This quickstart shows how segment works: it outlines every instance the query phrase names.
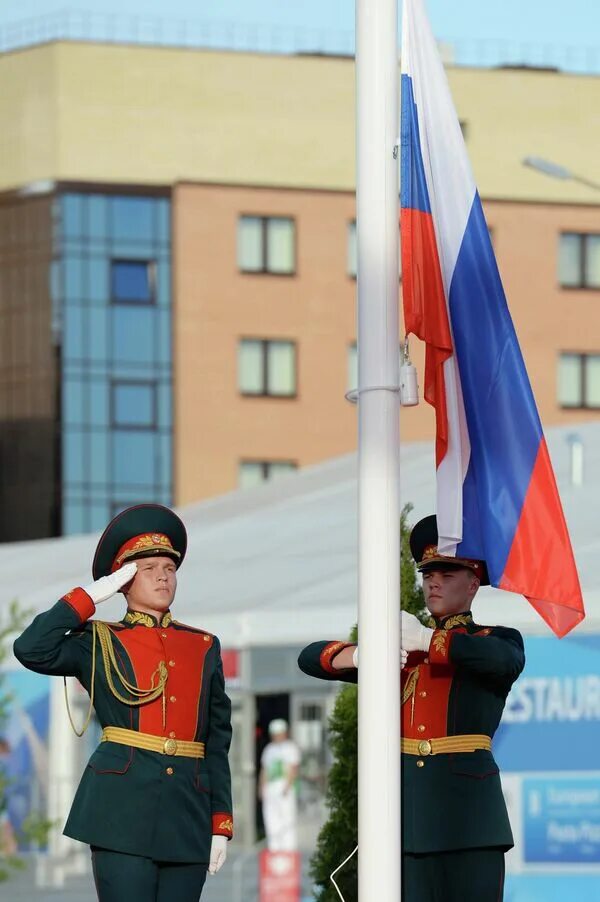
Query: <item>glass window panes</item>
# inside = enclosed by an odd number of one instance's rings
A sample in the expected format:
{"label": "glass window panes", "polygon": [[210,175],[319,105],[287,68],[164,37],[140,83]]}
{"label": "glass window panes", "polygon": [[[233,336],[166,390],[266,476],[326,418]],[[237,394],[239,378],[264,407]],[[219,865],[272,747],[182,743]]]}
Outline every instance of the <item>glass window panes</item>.
{"label": "glass window panes", "polygon": [[267,348],[267,391],[268,395],[288,396],[296,393],[296,378],[295,347],[294,343],[285,341],[270,341]]}
{"label": "glass window panes", "polygon": [[117,241],[123,240],[144,241],[152,241],[154,237],[154,206],[156,202],[153,198],[135,197],[115,197],[110,199],[111,206],[113,238]]}
{"label": "glass window panes", "polygon": [[238,266],[240,270],[248,272],[259,272],[263,270],[264,266],[263,231],[263,220],[259,217],[241,216],[238,221],[237,246]]}
{"label": "glass window panes", "polygon": [[108,234],[108,199],[102,195],[90,195],[88,198],[88,216],[87,227],[89,231],[89,237],[92,242],[101,244],[106,241]]}
{"label": "glass window panes", "polygon": [[114,425],[118,427],[143,428],[154,428],[156,419],[155,411],[156,403],[154,383],[139,383],[115,382],[112,386],[112,417]]}
{"label": "glass window panes", "polygon": [[56,202],[59,232],[52,278],[53,314],[62,332],[63,530],[66,534],[104,527],[113,502],[158,501],[169,505],[172,499],[171,424],[172,368],[171,362],[170,203],[168,197],[107,195],[97,192],[64,193]]}
{"label": "glass window panes", "polygon": [[290,461],[270,461],[268,465],[267,471],[269,479],[275,479],[281,476],[287,475],[297,469],[297,464]]}
{"label": "glass window panes", "polygon": [[586,236],[585,247],[585,257],[584,282],[585,286],[592,288],[600,288],[600,235],[593,235],[591,234]]}
{"label": "glass window panes", "polygon": [[251,488],[260,484],[265,480],[265,477],[262,463],[255,461],[242,461],[239,466],[238,481],[240,488]]}
{"label": "glass window panes", "polygon": [[89,300],[99,304],[107,304],[110,299],[109,276],[109,266],[106,258],[100,255],[96,255],[87,259],[87,289],[86,296]]}
{"label": "glass window panes", "polygon": [[80,239],[82,235],[83,223],[83,211],[84,197],[76,194],[65,194],[62,198],[62,203],[61,207],[62,215],[62,234],[65,239]]}
{"label": "glass window panes", "polygon": [[111,265],[111,278],[112,300],[116,303],[144,303],[148,304],[153,302],[153,277],[151,264],[147,261],[138,261],[112,260]]}
{"label": "glass window panes", "polygon": [[582,406],[581,355],[564,353],[560,355],[558,379],[558,400],[560,406],[565,407]]}
{"label": "glass window panes", "polygon": [[111,348],[114,361],[134,365],[145,364],[150,366],[155,359],[154,344],[154,334],[155,312],[154,308],[117,307],[112,309],[112,341]]}
{"label": "glass window panes", "polygon": [[238,354],[238,384],[241,392],[247,394],[263,394],[265,389],[264,380],[264,365],[263,342],[259,340],[242,340],[239,345]]}
{"label": "glass window panes", "polygon": [[82,258],[78,256],[65,256],[63,263],[63,274],[64,298],[67,303],[82,303],[84,294],[84,266]]}
{"label": "glass window panes", "polygon": [[358,357],[357,344],[353,343],[348,346],[347,365],[348,363],[348,380],[347,387],[348,391],[353,390],[358,388]]}
{"label": "glass window panes", "polygon": [[297,464],[292,461],[241,461],[239,465],[239,476],[238,480],[240,488],[252,488],[266,481],[274,479],[289,474],[297,469]]}
{"label": "glass window panes", "polygon": [[348,223],[347,234],[347,271],[349,276],[356,277],[357,273],[357,236],[356,221]]}
{"label": "glass window panes", "polygon": [[581,284],[581,235],[570,233],[563,233],[560,237],[558,267],[559,265],[559,281],[562,286],[569,287],[575,287]]}
{"label": "glass window panes", "polygon": [[600,355],[587,355],[583,358],[584,362],[584,372],[585,394],[584,402],[586,407],[591,408],[600,408]]}
{"label": "glass window panes", "polygon": [[286,218],[268,218],[267,222],[267,270],[272,273],[289,274],[295,272],[295,237],[294,220]]}
{"label": "glass window panes", "polygon": [[113,482],[123,486],[154,485],[156,478],[155,470],[154,437],[153,432],[116,430],[112,433],[113,445],[112,464]]}

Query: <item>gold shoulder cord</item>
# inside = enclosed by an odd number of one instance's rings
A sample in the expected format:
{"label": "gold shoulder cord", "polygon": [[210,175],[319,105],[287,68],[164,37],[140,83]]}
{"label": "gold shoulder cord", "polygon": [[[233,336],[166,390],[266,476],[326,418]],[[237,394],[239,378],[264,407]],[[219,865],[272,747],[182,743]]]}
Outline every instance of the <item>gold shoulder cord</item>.
{"label": "gold shoulder cord", "polygon": [[419,677],[419,672],[420,668],[418,664],[407,678],[402,694],[401,705],[404,705],[410,697],[411,700],[411,726],[414,722],[414,713],[416,689]]}
{"label": "gold shoulder cord", "polygon": [[[92,621],[92,666],[90,696],[90,704],[82,730],[78,731],[74,724],[68,701],[66,676],[64,680],[65,697],[69,721],[76,735],[82,737],[89,725],[93,708],[94,696],[96,661],[96,637],[99,639],[105,671],[109,688],[114,697],[121,703],[134,707],[153,701],[162,695],[163,729],[166,723],[166,699],[165,688],[168,677],[168,673],[165,662],[161,660],[156,671],[152,674],[150,689],[141,689],[130,683],[120,671],[117,663],[113,645],[111,632],[107,624],[100,621]],[[113,681],[112,668],[124,689],[137,698],[131,699],[125,698],[117,689]]]}

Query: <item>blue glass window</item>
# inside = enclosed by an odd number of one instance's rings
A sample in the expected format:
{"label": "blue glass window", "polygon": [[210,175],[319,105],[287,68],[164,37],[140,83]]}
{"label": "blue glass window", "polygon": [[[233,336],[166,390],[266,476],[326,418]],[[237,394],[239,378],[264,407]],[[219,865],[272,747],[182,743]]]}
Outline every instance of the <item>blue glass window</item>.
{"label": "blue glass window", "polygon": [[108,231],[107,212],[107,198],[102,195],[90,195],[88,199],[88,219],[89,237],[92,242],[102,242],[106,240]]}
{"label": "blue glass window", "polygon": [[114,361],[120,363],[143,364],[152,365],[155,360],[154,333],[155,312],[152,308],[116,307],[113,309],[112,336],[112,352]]}
{"label": "blue glass window", "polygon": [[112,299],[114,303],[137,304],[152,304],[154,300],[154,285],[153,266],[151,262],[145,260],[141,261],[125,260],[111,260],[111,279]]}
{"label": "blue glass window", "polygon": [[64,291],[64,298],[67,303],[71,302],[82,303],[84,290],[84,271],[83,260],[77,256],[70,256],[64,258],[63,269]]}
{"label": "blue glass window", "polygon": [[82,213],[83,209],[84,197],[80,195],[72,194],[65,194],[62,199],[62,233],[64,238],[71,239],[81,239],[82,235],[83,221],[83,217]]}
{"label": "blue glass window", "polygon": [[113,482],[123,486],[154,485],[157,481],[155,471],[154,436],[152,432],[123,430],[116,430],[112,433],[113,445],[112,465]]}
{"label": "blue glass window", "polygon": [[112,420],[115,427],[142,429],[147,428],[152,429],[156,427],[156,387],[153,382],[113,382],[111,388]]}
{"label": "blue glass window", "polygon": [[128,197],[113,197],[111,201],[112,223],[113,239],[118,240],[152,241],[154,237],[154,208],[156,201],[152,198]]}

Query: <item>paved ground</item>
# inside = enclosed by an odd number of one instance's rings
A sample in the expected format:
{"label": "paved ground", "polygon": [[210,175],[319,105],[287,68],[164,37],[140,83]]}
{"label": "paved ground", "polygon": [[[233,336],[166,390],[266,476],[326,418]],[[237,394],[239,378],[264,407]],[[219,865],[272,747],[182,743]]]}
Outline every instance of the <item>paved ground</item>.
{"label": "paved ground", "polygon": [[[61,889],[35,888],[35,865],[31,861],[26,870],[15,874],[10,881],[0,884],[0,902],[98,902],[93,886],[91,872],[82,876],[69,878]],[[239,852],[228,855],[227,864],[218,875],[213,878],[209,877],[202,895],[202,902],[258,902],[258,860],[256,854],[242,856]],[[303,858],[303,873],[302,902],[310,902],[313,898],[310,879],[307,872],[309,855],[305,854]]]}

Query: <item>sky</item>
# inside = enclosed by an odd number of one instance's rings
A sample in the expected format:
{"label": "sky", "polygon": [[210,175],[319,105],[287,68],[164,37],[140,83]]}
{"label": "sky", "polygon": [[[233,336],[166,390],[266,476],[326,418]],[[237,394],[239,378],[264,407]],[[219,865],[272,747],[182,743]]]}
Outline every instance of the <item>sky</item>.
{"label": "sky", "polygon": [[[565,68],[580,68],[600,72],[600,2],[594,0],[543,0],[425,0],[434,32],[439,39],[456,42],[457,56],[474,53],[481,64],[498,62],[493,56],[507,52],[507,47],[522,57],[521,44],[532,59],[519,60],[536,63],[552,61],[553,48],[559,48],[557,62]],[[341,49],[352,37],[354,26],[354,0],[210,0],[100,0],[75,0],[71,6],[67,0],[0,0],[0,29],[29,18],[36,20],[68,11],[73,15],[83,12],[96,17],[96,28],[102,16],[117,16],[122,23],[136,16],[146,20],[156,17],[164,23],[177,19],[198,26],[221,27],[223,23],[233,26],[251,43],[253,29],[257,29],[263,43],[267,34],[274,44],[285,39],[284,32],[311,29],[324,49],[333,49],[337,35]],[[572,66],[564,65],[568,52]]]}

